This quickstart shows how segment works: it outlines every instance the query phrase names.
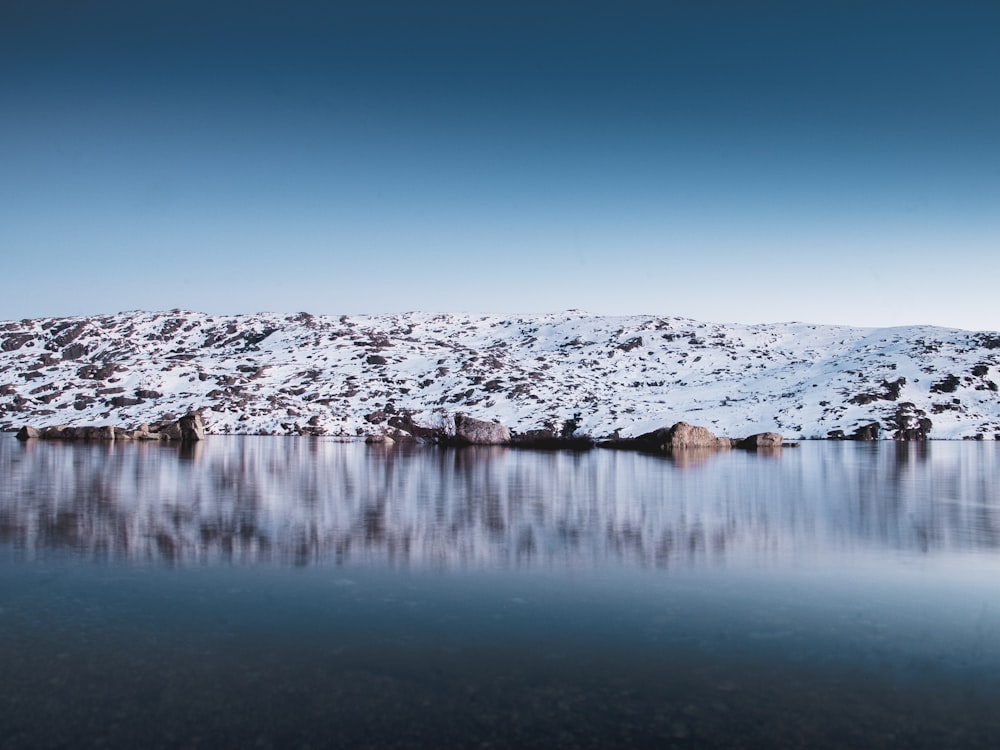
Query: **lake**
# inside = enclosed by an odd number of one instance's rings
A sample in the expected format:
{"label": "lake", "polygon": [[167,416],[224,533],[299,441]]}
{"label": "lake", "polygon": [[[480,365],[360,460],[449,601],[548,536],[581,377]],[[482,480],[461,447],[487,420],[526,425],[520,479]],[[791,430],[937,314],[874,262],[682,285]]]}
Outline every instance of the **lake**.
{"label": "lake", "polygon": [[584,453],[343,443],[321,438],[213,437],[191,447],[18,442],[5,435],[0,452],[0,748],[648,747],[677,748],[993,748],[1000,740],[1000,444],[990,442],[880,443],[815,442],[777,453],[688,454],[675,459],[601,450]]}

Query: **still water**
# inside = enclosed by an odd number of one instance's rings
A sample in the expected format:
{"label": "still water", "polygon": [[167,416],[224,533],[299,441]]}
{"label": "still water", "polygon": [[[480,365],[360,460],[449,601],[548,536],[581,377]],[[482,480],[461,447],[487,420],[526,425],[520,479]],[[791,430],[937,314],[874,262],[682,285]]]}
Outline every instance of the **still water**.
{"label": "still water", "polygon": [[0,441],[0,748],[88,747],[129,748],[346,747],[983,748],[1000,746],[1000,445],[993,443],[870,444],[810,443],[776,454],[735,452],[668,459],[621,452],[564,453],[348,444],[317,439],[213,437],[189,450],[152,445],[19,444],[9,436]]}

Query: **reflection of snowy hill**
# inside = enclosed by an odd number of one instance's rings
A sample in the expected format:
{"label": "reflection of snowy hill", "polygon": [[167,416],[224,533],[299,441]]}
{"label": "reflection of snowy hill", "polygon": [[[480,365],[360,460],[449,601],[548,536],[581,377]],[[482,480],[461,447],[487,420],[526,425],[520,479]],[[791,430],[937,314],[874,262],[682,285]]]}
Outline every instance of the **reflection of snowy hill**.
{"label": "reflection of snowy hill", "polygon": [[994,444],[898,444],[812,443],[778,457],[731,451],[710,457],[703,466],[684,466],[666,459],[624,452],[548,453],[491,448],[443,449],[426,446],[382,448],[317,439],[215,437],[186,452],[157,444],[93,445],[5,441],[0,448],[0,541],[29,551],[63,547],[79,550],[87,557],[192,562],[360,563],[446,567],[592,567],[614,562],[630,566],[661,567],[785,559],[824,553],[996,549],[1000,544],[1000,517],[993,489],[1000,480],[1000,456]]}
{"label": "reflection of snowy hill", "polygon": [[933,420],[932,438],[953,438],[1000,433],[1000,335],[926,327],[867,329],[799,324],[721,325],[668,317],[596,317],[577,312],[515,317],[415,314],[348,318],[263,314],[224,317],[177,311],[166,313],[128,313],[90,318],[40,319],[0,324],[0,427],[13,430],[23,424],[136,424],[203,408],[210,433],[357,435],[382,432],[395,414],[408,410],[419,424],[434,426],[456,411],[501,421],[519,431],[560,424],[580,411],[582,429],[600,438],[619,429],[624,436],[684,420],[733,437],[769,429],[793,438],[812,438],[878,421],[888,435],[923,418]]}

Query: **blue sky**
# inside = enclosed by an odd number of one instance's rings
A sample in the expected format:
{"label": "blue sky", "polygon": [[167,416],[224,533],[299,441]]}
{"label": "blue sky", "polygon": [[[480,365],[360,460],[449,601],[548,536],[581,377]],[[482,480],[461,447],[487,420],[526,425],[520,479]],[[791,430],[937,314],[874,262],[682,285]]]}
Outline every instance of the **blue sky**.
{"label": "blue sky", "polygon": [[875,325],[919,323],[1000,330],[1000,75],[1000,5],[993,0],[943,2],[772,2],[747,0],[671,2],[142,2],[7,0],[0,12],[0,241],[6,270],[0,278],[0,319],[182,307],[209,312],[300,311],[335,314],[414,310],[516,313],[578,308],[597,313],[649,313],[738,322],[807,321]]}

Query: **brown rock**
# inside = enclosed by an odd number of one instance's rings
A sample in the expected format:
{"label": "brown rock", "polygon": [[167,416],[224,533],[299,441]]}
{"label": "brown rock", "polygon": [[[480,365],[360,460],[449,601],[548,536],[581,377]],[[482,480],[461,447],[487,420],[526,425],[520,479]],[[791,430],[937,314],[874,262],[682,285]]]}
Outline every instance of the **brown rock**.
{"label": "brown rock", "polygon": [[180,431],[180,439],[184,442],[194,442],[203,440],[205,436],[204,425],[201,415],[196,412],[192,412],[178,420],[177,425]]}
{"label": "brown rock", "polygon": [[780,448],[783,444],[783,438],[781,434],[772,432],[764,432],[752,435],[736,442],[735,447],[752,450],[757,449],[761,449]]}
{"label": "brown rock", "polygon": [[685,422],[679,422],[668,428],[664,428],[639,436],[636,440],[655,446],[661,451],[670,451],[694,448],[707,448],[724,449],[732,446],[731,438],[717,437],[706,428],[698,426],[693,426]]}
{"label": "brown rock", "polygon": [[178,423],[173,423],[161,427],[161,428],[154,433],[151,433],[161,440],[182,440],[182,431]]}
{"label": "brown rock", "polygon": [[463,414],[455,414],[455,442],[462,444],[483,445],[502,445],[511,443],[511,436],[509,430],[501,424],[474,419]]}
{"label": "brown rock", "polygon": [[668,428],[662,428],[633,438],[607,441],[600,446],[605,447],[659,453],[664,453],[696,449],[701,450],[724,450],[733,447],[733,440],[726,437],[717,437],[706,428],[698,426],[693,426],[685,422],[679,422]]}

